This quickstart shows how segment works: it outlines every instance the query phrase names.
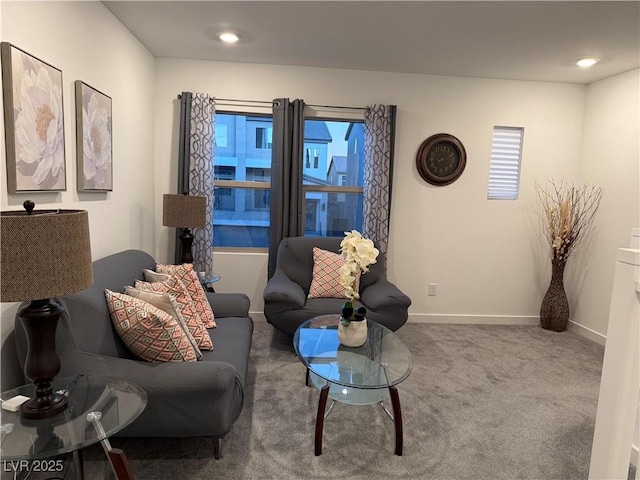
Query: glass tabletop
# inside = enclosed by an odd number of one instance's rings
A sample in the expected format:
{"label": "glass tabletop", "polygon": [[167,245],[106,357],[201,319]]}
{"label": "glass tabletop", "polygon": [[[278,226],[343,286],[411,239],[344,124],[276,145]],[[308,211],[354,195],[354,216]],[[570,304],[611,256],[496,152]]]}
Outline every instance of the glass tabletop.
{"label": "glass tabletop", "polygon": [[[53,390],[68,392],[68,406],[63,412],[48,418],[35,420],[22,418],[19,411],[15,412],[0,409],[0,456],[5,460],[39,459],[73,451],[98,442],[115,434],[134,421],[142,412],[146,406],[147,400],[146,392],[139,386],[124,379],[95,377],[80,375],[72,378],[56,378],[52,383]],[[2,399],[5,400],[17,395],[33,396],[35,386],[30,384],[2,393]],[[98,435],[94,419],[97,415],[89,416],[93,412],[101,412],[97,416],[104,432]]]}
{"label": "glass tabletop", "polygon": [[319,316],[306,321],[298,328],[294,335],[294,348],[299,358],[313,374],[333,384],[360,389],[385,389],[398,384],[407,378],[412,369],[412,357],[406,344],[392,331],[380,324],[367,319],[367,339],[363,346],[355,348],[341,345],[338,339],[338,325],[340,314]]}
{"label": "glass tabletop", "polygon": [[222,277],[221,274],[214,272],[199,272],[198,274],[199,282],[203,285],[208,285],[220,281]]}

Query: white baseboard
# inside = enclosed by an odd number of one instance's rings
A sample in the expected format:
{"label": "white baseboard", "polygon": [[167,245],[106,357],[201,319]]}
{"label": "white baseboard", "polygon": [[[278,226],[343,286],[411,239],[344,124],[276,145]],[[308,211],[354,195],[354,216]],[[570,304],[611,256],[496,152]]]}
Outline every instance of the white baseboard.
{"label": "white baseboard", "polygon": [[408,322],[413,323],[431,323],[454,324],[483,324],[506,325],[535,325],[539,324],[539,316],[494,315],[449,314],[409,314]]}
{"label": "white baseboard", "polygon": [[569,319],[569,323],[567,328],[568,330],[586,338],[599,344],[605,346],[607,337],[591,329],[573,321]]}
{"label": "white baseboard", "polygon": [[[491,315],[453,314],[409,314],[408,322],[422,324],[481,324],[504,325],[539,325],[539,316]],[[568,330],[604,346],[606,342],[606,336],[570,320],[568,326]],[[248,312],[254,321],[262,321],[267,322],[263,311],[252,311]]]}
{"label": "white baseboard", "polygon": [[631,464],[632,464],[637,468],[639,467],[640,461],[640,448],[634,444],[632,444],[631,453]]}

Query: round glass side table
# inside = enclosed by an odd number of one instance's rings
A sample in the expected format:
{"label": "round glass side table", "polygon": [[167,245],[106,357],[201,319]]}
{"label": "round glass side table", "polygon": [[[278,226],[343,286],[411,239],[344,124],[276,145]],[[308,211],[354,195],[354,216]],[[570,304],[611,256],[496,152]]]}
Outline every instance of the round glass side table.
{"label": "round glass side table", "polygon": [[[72,451],[77,479],[84,478],[81,449],[90,445],[100,442],[108,456],[117,479],[133,478],[123,452],[110,446],[108,439],[134,421],[146,407],[147,401],[146,392],[136,384],[120,378],[105,378],[80,375],[76,377],[55,378],[52,383],[53,390],[68,397],[68,407],[57,415],[43,419],[26,419],[21,417],[19,412],[2,411],[0,430],[0,454],[5,468],[24,469],[38,469],[42,471],[59,472],[63,461],[43,460]],[[6,400],[17,395],[33,396],[35,387],[32,383],[2,393],[2,399]]]}
{"label": "round glass side table", "polygon": [[207,291],[211,292],[215,292],[215,291],[212,285],[213,284],[221,280],[222,277],[221,274],[214,272],[198,272],[198,278],[200,283]]}

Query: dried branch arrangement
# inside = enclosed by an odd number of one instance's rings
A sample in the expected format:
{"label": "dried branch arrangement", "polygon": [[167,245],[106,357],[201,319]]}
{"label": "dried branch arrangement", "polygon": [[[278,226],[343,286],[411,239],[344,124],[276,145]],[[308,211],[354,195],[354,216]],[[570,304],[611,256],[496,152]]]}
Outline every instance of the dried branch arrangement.
{"label": "dried branch arrangement", "polygon": [[536,191],[541,202],[545,217],[544,227],[546,236],[552,249],[552,265],[564,265],[570,256],[578,247],[593,228],[593,224],[600,202],[602,194],[602,188],[588,184],[577,186],[568,183],[563,179],[559,185],[553,179],[549,179],[545,188],[536,182]]}

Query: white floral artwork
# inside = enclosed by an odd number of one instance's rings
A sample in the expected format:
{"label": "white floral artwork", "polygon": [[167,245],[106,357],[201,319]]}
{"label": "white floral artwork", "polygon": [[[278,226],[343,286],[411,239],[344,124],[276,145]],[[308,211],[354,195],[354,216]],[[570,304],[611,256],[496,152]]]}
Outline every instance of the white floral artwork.
{"label": "white floral artwork", "polygon": [[32,191],[66,191],[65,152],[62,83],[62,72],[54,67],[30,55],[7,42],[2,42],[1,46],[3,77],[3,90],[10,94],[6,96],[4,106],[6,135],[7,171],[7,182],[9,193]]}
{"label": "white floral artwork", "polygon": [[78,190],[83,192],[92,191],[111,191],[113,187],[112,166],[112,115],[111,98],[79,80],[75,82],[76,88],[77,142],[78,168]]}

